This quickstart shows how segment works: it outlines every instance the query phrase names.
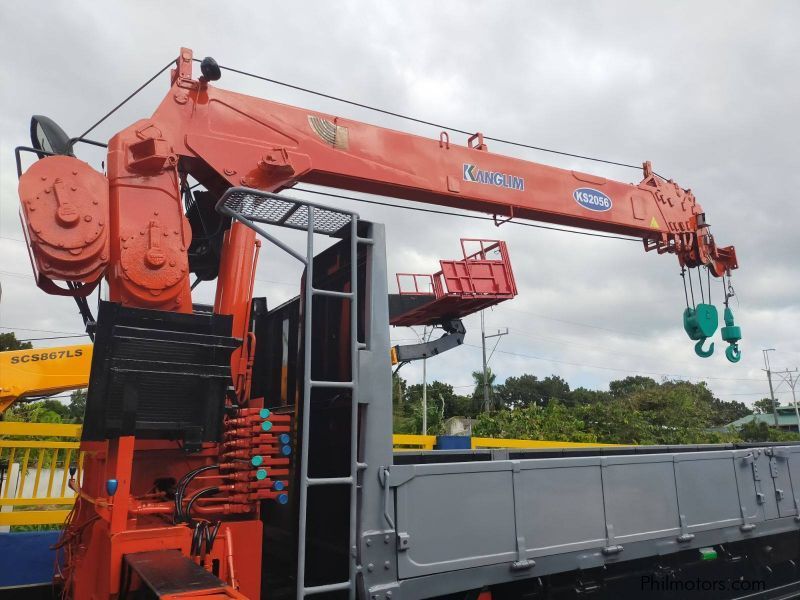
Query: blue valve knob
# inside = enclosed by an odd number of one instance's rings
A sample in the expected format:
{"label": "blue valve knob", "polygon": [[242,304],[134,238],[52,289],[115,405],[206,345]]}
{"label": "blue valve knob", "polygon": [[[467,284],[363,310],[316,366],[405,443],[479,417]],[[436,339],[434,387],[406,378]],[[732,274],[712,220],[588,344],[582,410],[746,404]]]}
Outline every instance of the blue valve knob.
{"label": "blue valve knob", "polygon": [[278,438],[281,444],[289,444],[290,442],[290,437],[288,434],[284,433],[280,434],[279,438]]}
{"label": "blue valve knob", "polygon": [[259,416],[264,419],[266,419],[271,415],[271,411],[266,408],[264,408],[259,411]]}
{"label": "blue valve knob", "polygon": [[256,472],[256,478],[257,480],[261,480],[266,479],[268,474],[266,469],[258,469]]}
{"label": "blue valve knob", "polygon": [[288,503],[288,495],[286,494],[279,494],[277,498],[278,503],[284,505]]}
{"label": "blue valve knob", "polygon": [[283,445],[281,449],[281,453],[285,456],[287,456],[291,455],[292,451],[291,447],[287,445]]}
{"label": "blue valve knob", "polygon": [[273,425],[270,421],[264,421],[261,426],[263,431],[270,431]]}
{"label": "blue valve knob", "polygon": [[252,457],[250,461],[252,466],[257,467],[261,466],[263,463],[263,457],[259,455],[256,455]]}
{"label": "blue valve knob", "polygon": [[118,488],[118,481],[115,479],[108,479],[106,482],[106,490],[109,496],[113,496],[116,492]]}
{"label": "blue valve knob", "polygon": [[277,491],[282,491],[285,487],[284,483],[280,481],[275,481],[273,485],[273,489]]}

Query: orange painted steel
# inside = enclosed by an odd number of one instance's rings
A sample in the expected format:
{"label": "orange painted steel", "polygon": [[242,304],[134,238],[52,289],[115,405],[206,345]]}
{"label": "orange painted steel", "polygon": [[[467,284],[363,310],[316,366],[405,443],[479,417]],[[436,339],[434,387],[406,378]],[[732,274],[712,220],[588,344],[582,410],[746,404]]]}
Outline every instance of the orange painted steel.
{"label": "orange painted steel", "polygon": [[[738,267],[734,248],[717,246],[706,223],[704,212],[691,191],[656,176],[648,163],[644,163],[642,180],[637,184],[622,183],[586,173],[543,165],[490,152],[478,133],[464,145],[427,138],[215,88],[202,78],[192,79],[192,52],[184,47],[176,63],[169,92],[151,117],[140,120],[113,137],[108,147],[108,181],[110,254],[106,269],[111,299],[126,305],[184,312],[191,311],[187,251],[192,235],[181,205],[179,166],[217,194],[230,186],[244,186],[275,192],[303,182],[488,213],[501,218],[528,219],[642,238],[646,249],[676,254],[682,266],[708,265],[717,277]],[[248,298],[255,246],[254,232],[235,223],[225,237],[215,308],[241,324]],[[51,174],[76,173],[65,178],[86,194],[74,196],[99,201],[98,212],[107,196],[97,180],[78,159],[60,156],[41,159],[22,178],[20,189],[25,202],[42,189],[39,172]],[[38,224],[26,208],[27,230],[37,237],[31,241],[34,256],[41,269],[48,250],[66,256],[58,243],[70,239],[74,210],[59,221],[59,209],[52,199],[42,207],[51,216]],[[60,272],[46,271],[53,279],[89,281],[105,267],[101,258]],[[66,257],[69,265],[82,260]]]}
{"label": "orange painted steel", "polygon": [[[210,444],[196,455],[186,455],[174,442],[145,440],[123,437],[105,442],[83,442],[81,448],[86,453],[83,482],[79,489],[73,478],[70,486],[79,493],[76,505],[66,524],[59,546],[66,558],[62,576],[69,597],[81,600],[112,597],[120,591],[123,579],[122,558],[124,554],[157,550],[176,549],[191,557],[192,529],[183,524],[173,525],[174,502],[166,499],[163,493],[150,491],[153,481],[160,477],[179,477],[192,468],[213,462],[218,451]],[[231,585],[218,592],[233,598],[258,598],[260,590],[262,524],[258,518],[257,502],[272,495],[254,480],[251,473],[241,472],[245,476],[241,484],[231,483],[230,495],[219,497],[219,503],[195,505],[192,511],[196,519],[222,520],[220,532],[203,565],[210,570],[212,564],[220,564],[219,577]],[[110,478],[117,481],[116,491],[111,495],[105,485]],[[207,484],[198,480],[188,497]],[[232,515],[243,515],[247,520],[226,521]],[[216,480],[236,480],[223,473]],[[228,550],[228,544],[234,544],[242,551]],[[230,565],[235,565],[235,577],[230,577]]]}
{"label": "orange painted steel", "polygon": [[[470,137],[465,146],[451,142],[447,133],[432,139],[223,90],[192,74],[193,52],[183,47],[172,71],[169,90],[153,114],[118,132],[109,142],[106,177],[71,155],[42,157],[21,176],[19,188],[24,226],[38,285],[50,294],[85,296],[105,277],[110,300],[126,306],[192,313],[188,252],[193,233],[184,211],[182,192],[190,175],[216,198],[233,185],[274,192],[290,188],[302,182],[493,214],[496,224],[512,219],[528,219],[640,238],[646,250],[675,254],[683,267],[707,266],[716,277],[738,268],[734,247],[717,247],[693,192],[656,176],[649,163],[644,163],[642,180],[634,185],[585,173],[543,165],[490,152],[480,132]],[[223,236],[214,312],[233,316],[233,334],[246,342],[231,358],[236,398],[227,400],[230,411],[242,406],[242,412],[231,415],[221,444],[204,444],[200,452],[188,455],[175,442],[126,439],[81,443],[86,459],[78,498],[59,546],[67,555],[63,575],[68,596],[80,600],[108,598],[120,593],[122,557],[125,553],[170,549],[195,556],[192,525],[199,526],[207,514],[222,521],[223,534],[209,555],[220,564],[220,577],[231,585],[204,597],[259,597],[261,569],[260,498],[277,496],[269,487],[272,477],[257,483],[249,470],[225,469],[196,478],[185,492],[197,503],[172,502],[152,484],[235,459],[233,452],[257,449],[271,466],[285,466],[275,434],[294,429],[281,417],[267,434],[250,417],[264,402],[249,396],[255,339],[249,325],[258,247],[253,231],[234,222]],[[213,498],[199,495],[207,481],[219,486]],[[179,515],[190,523],[172,524]],[[461,275],[451,268],[454,283]]]}
{"label": "orange painted steel", "polygon": [[[440,260],[441,270],[434,274],[398,273],[396,277],[399,295],[430,296],[430,301],[417,306],[402,314],[392,316],[390,323],[395,326],[432,325],[440,323],[444,319],[461,318],[513,298],[517,295],[517,289],[505,241],[466,238],[461,240],[463,260]],[[470,253],[467,249],[466,244],[477,244],[478,250]],[[420,280],[429,282],[429,289],[420,289]],[[413,290],[404,287],[402,282],[411,280]]]}
{"label": "orange painted steel", "polygon": [[77,158],[65,156],[52,156],[46,161],[36,161],[26,172],[18,185],[25,233],[30,249],[37,285],[48,293],[72,295],[73,291],[57,286],[53,280],[67,280],[89,285],[83,292],[90,293],[109,265],[109,245],[108,184],[105,177]]}

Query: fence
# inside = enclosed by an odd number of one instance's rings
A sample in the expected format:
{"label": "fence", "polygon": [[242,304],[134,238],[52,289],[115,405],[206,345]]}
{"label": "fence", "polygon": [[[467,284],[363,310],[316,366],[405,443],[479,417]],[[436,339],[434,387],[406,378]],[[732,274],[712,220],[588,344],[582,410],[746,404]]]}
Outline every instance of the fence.
{"label": "fence", "polygon": [[0,422],[0,519],[0,527],[28,525],[62,524],[74,502],[75,494],[68,486],[70,466],[76,468],[75,479],[80,482],[84,458],[79,446],[81,425],[36,423]]}
{"label": "fence", "polygon": [[[582,448],[619,446],[618,444],[586,443],[539,440],[471,437],[469,446],[473,449],[508,448],[523,449],[564,448]],[[395,434],[393,438],[393,445],[395,450],[433,450],[437,442],[437,436],[427,435]]]}

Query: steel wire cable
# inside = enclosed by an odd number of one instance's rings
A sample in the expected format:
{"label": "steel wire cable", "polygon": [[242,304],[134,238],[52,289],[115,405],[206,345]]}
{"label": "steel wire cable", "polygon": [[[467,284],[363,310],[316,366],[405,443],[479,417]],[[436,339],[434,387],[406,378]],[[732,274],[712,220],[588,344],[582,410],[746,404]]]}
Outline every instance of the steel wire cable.
{"label": "steel wire cable", "polygon": [[[496,222],[493,217],[482,216],[414,206],[409,206],[374,200],[370,200],[347,195],[296,187],[292,190],[319,195],[382,206],[448,216],[452,216],[476,220]],[[507,221],[508,224],[573,234],[641,243],[642,239],[609,234],[601,234],[593,232],[568,229],[534,223],[514,221]]]}
{"label": "steel wire cable", "polygon": [[[219,65],[220,69],[274,84],[368,110],[417,123],[471,136],[474,132],[434,122],[340,97],[297,85],[227,66]],[[534,145],[507,139],[484,135],[482,139],[514,146],[601,163],[635,169],[641,171],[642,166],[563,151]],[[667,180],[664,176],[654,172],[658,177]],[[193,58],[195,62],[202,63],[201,59]]]}

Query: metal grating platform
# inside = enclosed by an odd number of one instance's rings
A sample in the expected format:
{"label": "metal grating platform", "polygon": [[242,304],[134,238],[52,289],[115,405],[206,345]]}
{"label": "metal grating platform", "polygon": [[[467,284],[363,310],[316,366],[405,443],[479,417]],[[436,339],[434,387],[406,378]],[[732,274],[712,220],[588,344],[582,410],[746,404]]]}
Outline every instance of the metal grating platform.
{"label": "metal grating platform", "polygon": [[351,213],[320,206],[291,198],[247,188],[236,187],[228,189],[218,203],[217,210],[227,214],[234,214],[250,221],[286,227],[306,231],[308,227],[309,211],[313,211],[314,232],[327,235],[334,235],[351,222],[352,217]]}

